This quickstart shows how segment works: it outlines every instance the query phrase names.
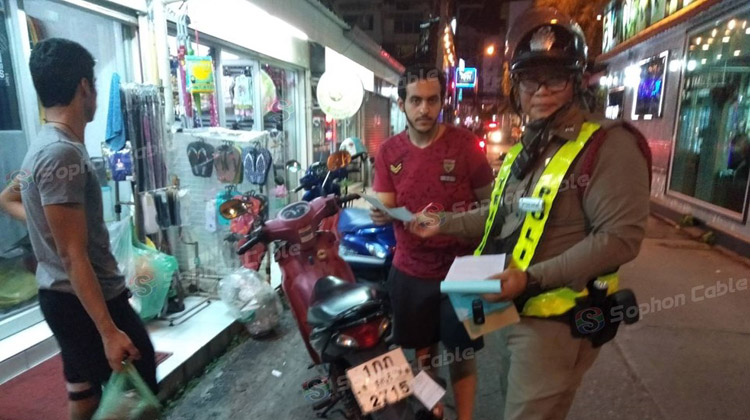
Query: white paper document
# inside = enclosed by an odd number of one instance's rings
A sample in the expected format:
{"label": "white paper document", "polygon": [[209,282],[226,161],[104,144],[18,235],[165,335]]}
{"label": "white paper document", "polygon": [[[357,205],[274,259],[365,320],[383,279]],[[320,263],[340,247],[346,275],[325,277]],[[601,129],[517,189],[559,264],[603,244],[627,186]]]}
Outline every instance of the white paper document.
{"label": "white paper document", "polygon": [[[510,302],[491,303],[482,300],[483,308],[486,319],[485,324],[478,325],[473,323],[472,302],[481,298],[481,294],[447,293],[459,320],[463,322],[469,335],[473,339],[500,328],[511,323],[518,322],[519,318],[514,305]],[[504,271],[506,254],[499,255],[465,256],[456,258],[447,275],[445,281],[457,283],[461,282],[474,283]]]}
{"label": "white paper document", "polygon": [[364,194],[360,194],[360,197],[366,200],[370,204],[374,207],[388,214],[392,218],[405,222],[408,222],[412,220],[414,216],[409,210],[404,207],[393,208],[389,208],[384,205],[377,197],[369,195]]}
{"label": "white paper document", "polygon": [[413,394],[427,409],[432,410],[435,406],[443,397],[447,391],[443,388],[435,381],[425,371],[421,371],[414,379],[413,384]]}
{"label": "white paper document", "polygon": [[491,276],[500,273],[504,271],[506,254],[498,254],[494,255],[486,255],[476,256],[472,255],[466,256],[456,257],[445,279],[447,281],[470,281],[486,279]]}

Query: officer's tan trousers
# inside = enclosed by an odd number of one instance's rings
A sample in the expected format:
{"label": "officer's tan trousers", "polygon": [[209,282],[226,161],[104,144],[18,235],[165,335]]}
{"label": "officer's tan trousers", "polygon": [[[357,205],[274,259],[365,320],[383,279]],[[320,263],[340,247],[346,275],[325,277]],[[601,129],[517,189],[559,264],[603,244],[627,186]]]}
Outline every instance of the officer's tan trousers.
{"label": "officer's tan trousers", "polygon": [[523,317],[520,323],[502,329],[503,352],[501,384],[505,406],[503,420],[552,420],[565,419],[584,374],[592,365],[600,350],[594,349],[589,340],[572,338],[569,325],[562,322]]}

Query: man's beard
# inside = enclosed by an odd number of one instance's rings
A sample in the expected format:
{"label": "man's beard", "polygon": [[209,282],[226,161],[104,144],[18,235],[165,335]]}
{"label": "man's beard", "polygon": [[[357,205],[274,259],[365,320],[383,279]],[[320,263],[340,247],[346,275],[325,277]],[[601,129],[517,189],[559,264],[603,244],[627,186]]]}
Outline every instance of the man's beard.
{"label": "man's beard", "polygon": [[435,128],[437,124],[437,120],[433,120],[433,124],[427,129],[426,130],[422,130],[418,129],[415,123],[410,119],[408,115],[407,116],[405,113],[407,122],[411,128],[422,134],[426,134],[432,132]]}

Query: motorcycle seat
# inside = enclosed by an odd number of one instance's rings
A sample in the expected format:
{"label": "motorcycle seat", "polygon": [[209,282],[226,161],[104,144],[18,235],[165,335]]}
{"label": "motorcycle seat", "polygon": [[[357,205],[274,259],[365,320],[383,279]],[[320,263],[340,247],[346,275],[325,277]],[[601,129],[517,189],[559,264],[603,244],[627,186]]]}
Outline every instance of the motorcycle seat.
{"label": "motorcycle seat", "polygon": [[339,232],[344,233],[354,232],[360,229],[369,228],[376,228],[383,227],[373,223],[370,217],[368,209],[362,208],[344,208],[340,215],[338,226]]}
{"label": "motorcycle seat", "polygon": [[363,311],[370,311],[374,308],[381,306],[374,290],[364,285],[348,282],[332,276],[327,276],[318,280],[314,286],[311,298],[312,303],[308,311],[308,323],[313,327],[328,326],[352,316],[361,316]]}

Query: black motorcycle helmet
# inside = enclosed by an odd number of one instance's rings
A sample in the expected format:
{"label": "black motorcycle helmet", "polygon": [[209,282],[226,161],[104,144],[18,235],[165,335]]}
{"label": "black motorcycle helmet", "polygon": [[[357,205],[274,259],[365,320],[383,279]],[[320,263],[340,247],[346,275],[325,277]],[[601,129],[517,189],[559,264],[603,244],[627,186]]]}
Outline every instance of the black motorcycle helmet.
{"label": "black motorcycle helmet", "polygon": [[553,8],[531,8],[518,17],[515,24],[510,28],[506,40],[506,52],[508,56],[510,74],[517,74],[526,70],[543,66],[560,66],[574,73],[583,73],[587,62],[588,50],[583,32],[580,27],[572,18]]}
{"label": "black motorcycle helmet", "polygon": [[518,97],[518,76],[523,72],[544,67],[552,67],[569,71],[575,78],[575,95],[582,103],[584,95],[580,86],[584,71],[587,65],[588,49],[582,29],[572,18],[554,8],[546,7],[530,8],[519,16],[509,30],[506,39],[506,58],[511,84],[510,105],[516,113],[521,114],[520,101]]}

